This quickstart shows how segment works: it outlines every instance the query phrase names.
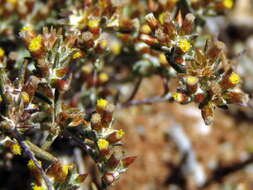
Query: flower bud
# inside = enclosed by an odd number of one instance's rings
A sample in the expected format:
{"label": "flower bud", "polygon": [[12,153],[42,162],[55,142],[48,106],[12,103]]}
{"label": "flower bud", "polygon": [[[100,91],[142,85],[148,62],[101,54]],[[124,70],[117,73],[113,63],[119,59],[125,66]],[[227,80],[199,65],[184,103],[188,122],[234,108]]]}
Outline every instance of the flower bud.
{"label": "flower bud", "polygon": [[99,113],[94,113],[93,115],[92,113],[91,120],[91,124],[92,128],[98,131],[102,129],[101,116]]}
{"label": "flower bud", "polygon": [[112,184],[113,183],[115,179],[113,175],[114,174],[109,173],[105,174],[102,178],[102,181],[104,185],[108,186]]}
{"label": "flower bud", "polygon": [[194,93],[196,92],[198,88],[198,84],[199,80],[197,77],[193,76],[188,76],[186,79],[186,84],[187,88],[190,93]]}
{"label": "flower bud", "polygon": [[238,84],[240,83],[240,76],[234,72],[230,71],[228,72],[224,75],[222,82],[221,80],[221,86],[226,89],[234,87]]}
{"label": "flower bud", "polygon": [[201,110],[202,118],[203,118],[206,125],[211,125],[213,123],[214,117],[214,105],[212,103],[208,103],[208,104],[204,106]]}
{"label": "flower bud", "polygon": [[115,143],[121,140],[125,133],[124,132],[121,128],[120,130],[118,130],[109,135],[107,139],[111,144]]}
{"label": "flower bud", "polygon": [[102,155],[107,155],[109,152],[109,142],[105,139],[100,139],[97,141],[97,145],[99,150]]}

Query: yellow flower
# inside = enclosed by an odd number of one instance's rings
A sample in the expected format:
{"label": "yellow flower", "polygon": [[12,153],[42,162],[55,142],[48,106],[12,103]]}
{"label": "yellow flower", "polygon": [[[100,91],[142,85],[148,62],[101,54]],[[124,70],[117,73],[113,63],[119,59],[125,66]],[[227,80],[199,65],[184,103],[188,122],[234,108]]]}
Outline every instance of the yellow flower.
{"label": "yellow flower", "polygon": [[98,99],[97,101],[97,105],[96,103],[97,107],[98,107],[102,109],[103,109],[108,105],[108,101],[104,99]]}
{"label": "yellow flower", "polygon": [[146,34],[148,34],[152,31],[149,25],[148,24],[144,24],[141,29],[142,32]]}
{"label": "yellow flower", "polygon": [[164,24],[164,21],[165,13],[161,13],[158,18],[161,24]]}
{"label": "yellow flower", "polygon": [[168,63],[167,60],[167,59],[164,53],[161,53],[159,56],[159,60],[162,65],[166,65]]}
{"label": "yellow flower", "polygon": [[233,0],[223,0],[223,2],[222,3],[225,8],[230,9],[232,8],[234,3]]}
{"label": "yellow flower", "polygon": [[108,149],[109,143],[107,140],[103,139],[99,139],[97,142],[97,143],[99,150],[104,150]]}
{"label": "yellow flower", "polygon": [[13,154],[17,155],[21,155],[21,147],[17,144],[15,143],[11,145],[11,150]]}
{"label": "yellow flower", "polygon": [[92,67],[91,65],[85,65],[82,67],[82,71],[87,74],[91,73],[93,68]]}
{"label": "yellow flower", "polygon": [[89,20],[87,26],[88,24],[88,27],[92,29],[93,28],[98,28],[100,21],[99,19],[91,19]]}
{"label": "yellow flower", "polygon": [[34,187],[33,185],[33,190],[45,190],[45,188],[44,187],[35,185]]}
{"label": "yellow flower", "polygon": [[107,82],[109,79],[108,75],[105,73],[100,73],[98,77],[99,78],[99,82],[100,81],[103,83]]}
{"label": "yellow flower", "polygon": [[18,2],[15,0],[7,0],[7,2],[12,4],[16,4]]}
{"label": "yellow flower", "polygon": [[66,176],[68,175],[68,173],[70,166],[68,165],[63,165],[62,167],[63,175]]}
{"label": "yellow flower", "polygon": [[121,129],[117,131],[116,134],[117,138],[119,139],[123,137],[125,133],[123,133],[125,132]]}
{"label": "yellow flower", "polygon": [[194,76],[188,76],[186,79],[187,84],[191,85],[195,85],[198,81],[198,78]]}
{"label": "yellow flower", "polygon": [[42,47],[42,37],[40,36],[38,36],[34,38],[30,41],[28,48],[31,52],[35,52],[41,49]]}
{"label": "yellow flower", "polygon": [[73,54],[72,58],[75,59],[81,58],[82,54],[80,51],[77,51],[77,52]]}
{"label": "yellow flower", "polygon": [[182,93],[176,93],[178,92],[175,93],[172,95],[174,100],[178,102],[182,102],[183,101],[183,97]]}
{"label": "yellow flower", "polygon": [[240,81],[240,76],[238,75],[234,72],[233,71],[229,77],[229,81],[234,85],[238,84]]}
{"label": "yellow flower", "polygon": [[29,25],[25,26],[21,29],[21,32],[26,31],[32,31],[32,27]]}
{"label": "yellow flower", "polygon": [[178,46],[181,50],[182,52],[186,53],[188,51],[190,51],[188,50],[192,47],[191,46],[190,42],[185,39],[183,39],[178,42]]}
{"label": "yellow flower", "polygon": [[110,48],[112,52],[114,55],[118,55],[121,51],[121,47],[122,49],[121,44],[119,41],[114,40],[111,44]]}
{"label": "yellow flower", "polygon": [[[33,161],[31,160],[29,160],[27,165],[29,169],[31,169],[32,170],[37,168],[37,167]],[[39,165],[42,166],[42,162],[38,160]]]}
{"label": "yellow flower", "polygon": [[5,55],[5,51],[0,47],[0,58],[1,58]]}
{"label": "yellow flower", "polygon": [[28,103],[30,100],[29,94],[27,92],[23,91],[22,93],[21,91],[21,99],[24,101],[22,102]]}

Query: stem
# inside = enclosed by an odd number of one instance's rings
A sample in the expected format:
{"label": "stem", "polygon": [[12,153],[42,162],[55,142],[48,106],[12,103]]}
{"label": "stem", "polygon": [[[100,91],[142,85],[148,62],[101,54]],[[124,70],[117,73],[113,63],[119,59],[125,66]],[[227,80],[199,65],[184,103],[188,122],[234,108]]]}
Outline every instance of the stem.
{"label": "stem", "polygon": [[129,102],[130,101],[134,98],[137,93],[142,81],[142,77],[140,77],[135,85],[133,90],[130,96],[125,103]]}
{"label": "stem", "polygon": [[155,96],[151,98],[148,98],[140,100],[134,100],[127,102],[118,105],[118,108],[124,108],[132,106],[142,105],[147,104],[152,104],[158,102],[162,102],[171,100],[172,97],[170,93],[168,93],[164,96]]}
{"label": "stem", "polygon": [[34,162],[35,166],[38,168],[48,188],[48,190],[52,190],[54,189],[52,184],[50,180],[47,176],[45,172],[34,155],[34,154],[30,149],[29,147],[22,138],[19,132],[15,129],[12,132],[12,133],[14,137],[18,142],[19,144],[22,148],[24,152],[29,158],[30,159]]}

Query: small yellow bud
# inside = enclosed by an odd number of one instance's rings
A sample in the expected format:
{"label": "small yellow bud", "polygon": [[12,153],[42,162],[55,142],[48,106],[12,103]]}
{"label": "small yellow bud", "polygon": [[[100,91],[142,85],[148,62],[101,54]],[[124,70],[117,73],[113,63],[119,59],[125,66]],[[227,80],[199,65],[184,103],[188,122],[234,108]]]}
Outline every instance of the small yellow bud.
{"label": "small yellow bud", "polygon": [[108,105],[108,101],[104,99],[98,99],[97,101],[97,105],[96,103],[97,107],[98,107],[102,109],[103,109]]}
{"label": "small yellow bud", "polygon": [[27,92],[23,91],[22,93],[21,91],[21,99],[22,99],[24,103],[28,103],[30,101],[29,94]]}
{"label": "small yellow bud", "polygon": [[63,165],[62,167],[63,175],[66,176],[68,175],[68,173],[70,166],[68,165]]}
{"label": "small yellow bud", "polygon": [[108,75],[105,73],[100,73],[98,77],[100,82],[104,83],[108,81],[109,79]]}
{"label": "small yellow bud", "polygon": [[121,43],[119,41],[115,41],[111,43],[111,47],[110,48],[112,52],[114,55],[118,55],[121,51]]}
{"label": "small yellow bud", "polygon": [[162,65],[166,65],[168,63],[166,57],[162,52],[159,56],[159,60],[161,64]]}
{"label": "small yellow bud", "polygon": [[38,36],[34,38],[30,41],[28,48],[31,52],[35,52],[41,49],[42,47],[42,37],[40,36]]}
{"label": "small yellow bud", "polygon": [[123,137],[125,133],[122,129],[121,129],[117,131],[116,134],[117,138],[119,139]]}
{"label": "small yellow bud", "polygon": [[0,47],[0,58],[1,58],[5,55],[5,51]]}
{"label": "small yellow bud", "polygon": [[[27,165],[29,169],[31,169],[32,170],[37,168],[35,164],[32,160],[29,160]],[[39,165],[42,166],[42,162],[38,160]]]}
{"label": "small yellow bud", "polygon": [[17,155],[21,155],[21,147],[17,144],[15,143],[11,145],[11,150],[13,154]]}
{"label": "small yellow bud", "polygon": [[231,9],[232,8],[234,3],[233,0],[223,0],[222,5],[223,3],[223,6],[227,9]]}
{"label": "small yellow bud", "polygon": [[238,75],[234,72],[233,71],[229,77],[229,81],[234,85],[238,84],[240,81],[240,76]]}
{"label": "small yellow bud", "polygon": [[91,73],[92,71],[92,65],[85,65],[82,67],[82,71],[87,74]]}
{"label": "small yellow bud", "polygon": [[181,93],[175,92],[177,93],[173,93],[173,95],[172,95],[174,100],[178,102],[182,102],[184,98],[182,93]]}
{"label": "small yellow bud", "polygon": [[99,26],[100,20],[98,19],[90,19],[87,24],[88,27],[92,29],[93,28],[98,28]]}
{"label": "small yellow bud", "polygon": [[3,99],[1,95],[0,96],[0,104],[3,100]]}
{"label": "small yellow bud", "polygon": [[32,31],[32,27],[29,25],[25,26],[21,29],[21,32],[26,31]]}
{"label": "small yellow bud", "polygon": [[165,13],[161,13],[158,18],[161,24],[164,24],[164,21]]}
{"label": "small yellow bud", "polygon": [[16,4],[18,2],[15,0],[7,0],[7,2],[12,4]]}
{"label": "small yellow bud", "polygon": [[77,51],[77,52],[73,54],[72,58],[75,59],[77,59],[82,57],[82,53],[79,51]]}
{"label": "small yellow bud", "polygon": [[107,140],[103,139],[99,139],[97,142],[97,143],[99,150],[104,150],[108,149],[109,143]]}
{"label": "small yellow bud", "polygon": [[100,41],[100,45],[104,50],[106,48],[108,44],[107,40],[104,39]]}
{"label": "small yellow bud", "polygon": [[148,24],[144,24],[141,29],[142,32],[146,34],[148,34],[152,31],[149,25]]}
{"label": "small yellow bud", "polygon": [[33,185],[33,190],[45,190],[45,188],[44,187],[35,185],[34,187]]}
{"label": "small yellow bud", "polygon": [[198,78],[194,76],[188,76],[186,79],[187,84],[191,85],[195,85],[198,81]]}
{"label": "small yellow bud", "polygon": [[185,53],[188,52],[191,47],[191,46],[190,42],[185,39],[183,39],[178,42],[178,46],[181,50],[184,54]]}

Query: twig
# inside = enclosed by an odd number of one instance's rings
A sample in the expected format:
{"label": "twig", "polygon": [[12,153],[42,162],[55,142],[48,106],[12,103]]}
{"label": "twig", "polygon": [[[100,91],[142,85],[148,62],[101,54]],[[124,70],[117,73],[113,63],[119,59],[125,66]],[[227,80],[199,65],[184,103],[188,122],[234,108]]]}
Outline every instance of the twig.
{"label": "twig", "polygon": [[169,92],[168,79],[164,77],[162,77],[163,85],[164,91],[164,95],[165,95]]}
{"label": "twig", "polygon": [[133,99],[138,91],[139,88],[142,81],[142,77],[140,77],[136,83],[132,92],[130,96],[125,103],[129,102],[129,101],[133,100]]}
{"label": "twig", "polygon": [[120,104],[116,107],[121,108],[125,108],[127,107],[140,105],[151,104],[159,102],[163,102],[171,100],[172,96],[171,97],[171,93],[168,93],[164,96],[157,96],[150,98],[148,98],[140,100],[134,100]]}
{"label": "twig", "polygon": [[34,157],[34,153],[30,150],[29,146],[25,143],[20,134],[15,128],[12,132],[12,134],[14,137],[18,142],[21,147],[26,155],[33,161],[35,165],[39,170],[48,188],[48,190],[52,190],[54,189],[52,184],[50,180],[39,163],[38,162],[35,156]]}

